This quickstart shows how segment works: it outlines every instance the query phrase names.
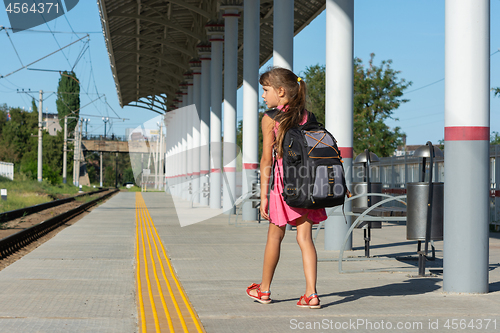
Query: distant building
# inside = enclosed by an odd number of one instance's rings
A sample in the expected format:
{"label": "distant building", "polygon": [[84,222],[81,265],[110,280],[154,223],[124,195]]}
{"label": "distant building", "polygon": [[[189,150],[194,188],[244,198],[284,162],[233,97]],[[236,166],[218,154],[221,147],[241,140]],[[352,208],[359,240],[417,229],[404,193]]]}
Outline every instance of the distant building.
{"label": "distant building", "polygon": [[421,147],[423,145],[405,145],[407,146],[402,145],[400,147],[399,145],[394,153],[394,156],[404,156],[406,151],[406,155],[412,156],[417,148]]}
{"label": "distant building", "polygon": [[51,136],[56,136],[58,132],[62,130],[62,129],[59,122],[58,115],[57,113],[48,113],[44,112],[42,116],[43,117],[44,125],[43,129],[47,131]]}

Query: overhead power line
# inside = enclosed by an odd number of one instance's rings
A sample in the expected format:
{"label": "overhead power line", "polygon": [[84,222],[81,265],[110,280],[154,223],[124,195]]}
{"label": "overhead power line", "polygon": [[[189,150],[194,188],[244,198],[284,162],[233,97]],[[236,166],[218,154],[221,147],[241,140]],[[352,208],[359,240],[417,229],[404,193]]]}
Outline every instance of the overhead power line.
{"label": "overhead power line", "polygon": [[[72,34],[102,34],[102,31],[93,32],[91,31],[87,32],[83,32],[65,31],[54,31],[40,30],[30,29],[26,29],[22,31],[19,32],[22,33],[26,32],[41,33],[49,33]],[[13,30],[13,28],[9,27],[4,27],[4,28],[9,30]]]}
{"label": "overhead power line", "polygon": [[[439,80],[426,85],[415,89],[407,92],[404,92],[404,94],[408,94],[425,88],[440,82],[445,80],[445,78],[443,78]],[[500,49],[498,49],[498,50],[490,54],[490,57],[500,52]]]}
{"label": "overhead power line", "polygon": [[39,59],[12,72],[6,75],[0,75],[0,78],[5,78],[23,69],[48,57],[68,47],[85,38],[86,38],[90,37],[87,35],[83,37],[61,48]]}

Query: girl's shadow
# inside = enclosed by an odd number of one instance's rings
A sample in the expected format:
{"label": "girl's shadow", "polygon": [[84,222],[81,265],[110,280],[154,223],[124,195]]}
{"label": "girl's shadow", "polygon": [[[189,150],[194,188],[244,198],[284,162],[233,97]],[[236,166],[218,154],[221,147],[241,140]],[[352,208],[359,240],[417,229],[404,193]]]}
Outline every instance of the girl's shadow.
{"label": "girl's shadow", "polygon": [[[340,296],[345,298],[340,300],[328,303],[322,303],[322,308],[349,302],[355,301],[361,298],[369,296],[382,296],[384,297],[423,294],[442,288],[436,283],[443,280],[438,278],[416,278],[407,280],[401,283],[396,283],[377,287],[349,290],[351,291],[336,292],[328,294],[319,294],[320,299],[331,296]],[[283,299],[277,300],[273,299],[273,303],[287,302],[292,301],[298,301],[297,297],[292,299]]]}
{"label": "girl's shadow", "polygon": [[320,297],[335,296],[345,297],[343,299],[321,305],[324,307],[355,301],[361,298],[369,296],[384,296],[382,297],[401,296],[423,294],[435,291],[442,287],[436,284],[443,279],[435,278],[416,278],[407,280],[401,283],[397,283],[381,286],[369,288],[357,289],[346,291],[320,295]]}

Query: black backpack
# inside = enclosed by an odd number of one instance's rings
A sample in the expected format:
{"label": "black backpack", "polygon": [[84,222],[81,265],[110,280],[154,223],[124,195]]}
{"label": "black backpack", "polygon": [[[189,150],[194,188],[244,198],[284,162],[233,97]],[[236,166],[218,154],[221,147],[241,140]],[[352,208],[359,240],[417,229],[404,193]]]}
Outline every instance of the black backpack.
{"label": "black backpack", "polygon": [[[273,180],[272,187],[275,181],[281,181],[283,185],[283,199],[290,207],[315,209],[338,206],[344,203],[347,190],[342,160],[335,139],[332,134],[328,132],[322,124],[318,123],[313,113],[307,111],[309,120],[304,124],[293,127],[286,132],[283,141],[283,178]],[[276,109],[265,111],[273,120],[280,111]],[[279,166],[274,155],[273,172],[274,176],[274,168]]]}

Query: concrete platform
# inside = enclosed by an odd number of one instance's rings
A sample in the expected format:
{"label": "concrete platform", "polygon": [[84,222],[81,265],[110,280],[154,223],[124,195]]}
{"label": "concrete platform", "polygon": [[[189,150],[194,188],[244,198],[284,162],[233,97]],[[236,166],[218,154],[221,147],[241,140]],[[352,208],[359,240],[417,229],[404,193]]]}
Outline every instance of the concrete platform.
{"label": "concrete platform", "polygon": [[135,253],[134,249],[135,239],[135,193],[125,194],[120,193],[95,209],[72,226],[63,230],[49,241],[0,272],[0,332],[116,332],[137,332],[137,312],[135,302]]}
{"label": "concrete platform", "polygon": [[[386,331],[404,332],[423,331],[444,332],[455,331],[500,331],[500,240],[497,234],[490,238],[490,293],[482,295],[453,295],[442,292],[442,242],[437,242],[437,261],[427,263],[434,277],[417,278],[417,260],[401,261],[395,257],[416,256],[416,242],[405,241],[405,226],[394,223],[372,231],[371,254],[381,258],[366,260],[354,260],[343,263],[346,270],[385,269],[394,271],[338,274],[338,252],[323,251],[323,231],[318,238],[318,290],[323,308],[318,310],[298,308],[295,304],[305,288],[300,251],[295,239],[295,230],[288,231],[283,243],[281,257],[272,287],[273,304],[263,305],[253,301],[245,295],[245,288],[253,282],[260,282],[267,224],[228,225],[228,215],[222,215],[184,227],[180,227],[172,199],[164,193],[143,193],[143,197],[181,282],[207,332],[283,332],[306,331],[310,332],[349,331],[363,332]],[[135,218],[134,213],[135,193],[120,193],[22,259],[0,272],[0,332],[137,332],[137,308],[135,302]],[[343,254],[355,258],[363,255],[362,230],[354,230],[354,250]],[[192,214],[197,214],[203,216],[204,208],[194,208]]]}
{"label": "concrete platform", "polygon": [[[271,290],[273,303],[265,305],[252,301],[245,294],[245,288],[253,282],[260,283],[267,225],[254,223],[236,227],[228,224],[227,214],[180,229],[171,208],[171,201],[166,198],[161,202],[160,195],[145,193],[144,197],[161,235],[179,277],[207,332],[290,332],[303,330],[316,332],[343,331],[369,332],[394,330],[400,332],[422,331],[449,332],[457,325],[474,323],[461,331],[500,331],[500,238],[490,238],[490,293],[482,295],[453,295],[444,293],[442,289],[442,242],[437,242],[437,261],[428,263],[434,277],[418,278],[418,261],[400,261],[394,257],[416,256],[416,242],[406,241],[406,226],[397,224],[384,224],[383,228],[372,230],[371,256],[381,256],[380,260],[350,261],[344,264],[344,270],[381,269],[393,270],[397,272],[378,272],[338,274],[338,252],[324,251],[323,231],[317,240],[318,259],[318,290],[323,308],[318,310],[299,308],[295,305],[305,289],[300,250],[295,240],[295,230],[289,231],[283,242],[281,257]],[[353,241],[354,251],[345,252],[344,256],[358,257],[364,255],[363,230],[355,230]]]}

